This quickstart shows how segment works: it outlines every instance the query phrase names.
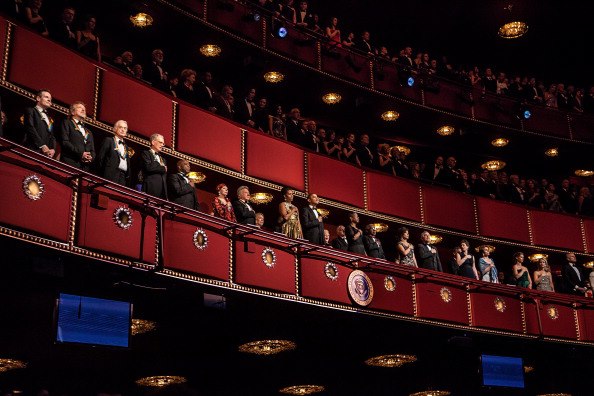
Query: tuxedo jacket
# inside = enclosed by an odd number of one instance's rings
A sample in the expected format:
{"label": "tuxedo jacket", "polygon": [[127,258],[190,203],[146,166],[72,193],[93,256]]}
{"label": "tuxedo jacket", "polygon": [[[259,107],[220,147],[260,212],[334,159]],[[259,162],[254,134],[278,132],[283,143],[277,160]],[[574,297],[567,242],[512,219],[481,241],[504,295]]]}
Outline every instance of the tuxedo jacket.
{"label": "tuxedo jacket", "polygon": [[[155,62],[151,62],[145,66],[143,70],[143,79],[151,83],[152,86],[158,89],[163,91],[167,91],[169,87],[168,79],[166,77],[164,80],[161,78],[161,74]],[[163,73],[167,73],[162,64],[161,67],[162,71],[163,69]]]}
{"label": "tuxedo jacket", "polygon": [[216,109],[216,114],[217,114],[223,117],[231,120],[235,119],[235,111],[233,107],[234,106],[228,106],[228,102],[221,96],[217,95],[214,100],[215,106],[217,110]]}
{"label": "tuxedo jacket", "polygon": [[368,256],[376,258],[380,258],[384,259],[386,258],[380,241],[376,237],[374,241],[372,236],[368,235],[363,235],[363,243]]}
{"label": "tuxedo jacket", "polygon": [[88,171],[92,163],[86,162],[82,162],[82,156],[84,152],[90,152],[94,162],[96,157],[93,136],[89,129],[88,130],[85,126],[86,136],[83,136],[81,132],[76,128],[76,121],[69,117],[61,121],[58,134],[61,145],[61,160],[65,163],[80,169]]}
{"label": "tuxedo jacket", "polygon": [[159,198],[167,199],[166,170],[165,166],[160,164],[160,162],[156,159],[151,150],[146,150],[141,153],[141,163],[143,175],[143,180],[142,191]]}
{"label": "tuxedo jacket", "polygon": [[301,208],[301,217],[302,227],[304,238],[313,243],[319,244],[323,244],[323,240],[324,228],[323,222],[319,221],[314,212],[309,206]]}
{"label": "tuxedo jacket", "polygon": [[313,28],[315,24],[314,20],[313,15],[309,10],[302,16],[301,11],[297,9],[295,10],[296,18],[296,23],[306,23],[308,28]]}
{"label": "tuxedo jacket", "polygon": [[251,116],[245,99],[241,99],[235,103],[234,119],[242,124],[247,125],[249,120],[253,121],[253,118],[256,108],[255,104],[252,105],[252,112]]}
{"label": "tuxedo jacket", "polygon": [[417,255],[418,263],[421,268],[431,269],[436,271],[443,272],[442,264],[441,264],[439,255],[437,252],[433,254],[426,244],[417,244]]}
{"label": "tuxedo jacket", "polygon": [[216,107],[214,100],[214,96],[215,94],[212,88],[208,87],[210,90],[210,94],[206,86],[203,82],[199,82],[194,85],[194,89],[196,101],[197,105],[202,108],[207,109],[211,107]]}
{"label": "tuxedo jacket", "polygon": [[[106,137],[103,141],[98,153],[97,158],[98,167],[100,176],[110,181],[117,182],[119,174],[120,154],[116,146],[115,137]],[[124,147],[125,159],[127,164],[126,179],[125,185],[129,185],[129,181],[131,172],[131,168],[130,159],[128,155],[128,148],[125,142],[123,142]]]}
{"label": "tuxedo jacket", "polygon": [[584,283],[585,279],[584,274],[581,268],[577,266],[574,267],[580,272],[581,281],[575,271],[568,263],[563,266],[562,270],[563,284],[564,292],[572,294],[582,294],[575,290],[575,287],[582,287]]}
{"label": "tuxedo jacket", "polygon": [[26,136],[26,146],[38,152],[42,146],[45,145],[51,149],[55,149],[56,144],[54,135],[35,107],[25,109],[24,123]]}
{"label": "tuxedo jacket", "polygon": [[238,199],[236,199],[232,203],[237,222],[243,224],[248,224],[255,225],[255,211],[248,208],[247,205]]}
{"label": "tuxedo jacket", "polygon": [[67,26],[61,19],[58,23],[52,24],[48,30],[51,38],[66,46],[75,49],[77,44],[76,40],[76,36],[72,37],[70,36],[70,32],[75,33],[76,28],[75,30],[74,26]]}
{"label": "tuxedo jacket", "polygon": [[339,237],[338,237],[334,239],[331,244],[334,248],[342,250],[348,250],[348,244],[347,240]]}
{"label": "tuxedo jacket", "polygon": [[195,188],[191,186],[181,174],[177,173],[168,175],[167,180],[168,193],[169,197],[173,202],[194,210],[199,210],[199,204],[195,192]]}

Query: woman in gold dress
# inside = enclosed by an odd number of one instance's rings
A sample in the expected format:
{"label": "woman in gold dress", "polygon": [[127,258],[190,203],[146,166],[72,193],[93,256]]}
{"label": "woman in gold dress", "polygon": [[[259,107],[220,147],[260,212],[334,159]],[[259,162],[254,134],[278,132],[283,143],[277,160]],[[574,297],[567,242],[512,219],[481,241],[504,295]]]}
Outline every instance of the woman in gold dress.
{"label": "woman in gold dress", "polygon": [[294,190],[287,187],[284,187],[281,191],[284,201],[279,204],[279,222],[282,233],[291,238],[297,238],[302,239],[303,235],[299,218],[299,209],[294,205],[292,203],[294,195]]}

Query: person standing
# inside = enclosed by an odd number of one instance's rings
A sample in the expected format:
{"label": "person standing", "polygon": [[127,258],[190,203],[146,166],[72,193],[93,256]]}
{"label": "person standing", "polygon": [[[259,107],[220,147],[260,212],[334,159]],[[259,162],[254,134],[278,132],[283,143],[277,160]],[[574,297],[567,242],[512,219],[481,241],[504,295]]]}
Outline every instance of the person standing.
{"label": "person standing", "polygon": [[357,226],[359,222],[359,217],[356,212],[352,212],[349,216],[350,223],[345,227],[345,232],[348,242],[348,250],[351,252],[366,255],[366,253],[363,242],[363,234],[362,230],[358,229]]}
{"label": "person standing", "polygon": [[161,153],[165,143],[162,135],[158,134],[154,134],[150,136],[151,149],[141,152],[141,161],[143,177],[142,191],[159,198],[167,199],[167,188],[166,181],[167,167],[164,159]]}
{"label": "person standing", "polygon": [[36,93],[36,105],[25,110],[24,124],[26,135],[26,146],[33,150],[40,152],[50,158],[55,157],[55,137],[53,133],[53,121],[49,116],[47,110],[51,107],[52,101],[51,93],[47,90],[43,89]]}
{"label": "person standing", "polygon": [[167,175],[167,190],[170,198],[173,202],[194,210],[198,210],[199,206],[195,191],[195,183],[186,176],[190,171],[190,164],[188,160],[181,159],[177,163],[177,167],[178,173]]}
{"label": "person standing", "polygon": [[290,238],[303,239],[303,234],[299,218],[299,209],[293,204],[294,190],[285,186],[281,191],[284,200],[279,205],[279,223],[282,233]]}
{"label": "person standing", "polygon": [[237,222],[242,224],[251,225],[255,225],[255,215],[256,213],[249,203],[250,195],[249,188],[246,186],[240,186],[237,190],[237,199],[233,201],[233,208]]}
{"label": "person standing", "polygon": [[586,287],[584,286],[585,280],[584,274],[581,268],[577,266],[576,261],[576,257],[574,253],[566,253],[566,263],[562,270],[563,284],[565,292],[571,294],[582,295],[583,296],[586,291]]}
{"label": "person standing", "polygon": [[365,234],[363,237],[363,243],[368,256],[376,258],[386,259],[385,254],[382,245],[380,241],[376,236],[377,231],[375,227],[371,224],[367,224],[365,228]]}
{"label": "person standing", "polygon": [[72,104],[69,109],[70,116],[62,121],[60,127],[59,134],[62,149],[61,156],[61,160],[67,164],[88,172],[96,156],[95,152],[93,134],[85,127],[84,122],[86,118],[86,109],[83,102],[77,101]]}
{"label": "person standing", "polygon": [[127,122],[123,120],[117,120],[113,127],[114,136],[105,138],[99,150],[97,158],[98,162],[99,174],[103,178],[124,186],[128,186],[131,172],[130,163],[130,158],[128,152],[128,148],[124,139],[127,135],[128,127]]}
{"label": "person standing", "polygon": [[417,252],[419,259],[421,268],[430,269],[436,271],[443,272],[443,270],[439,255],[435,247],[430,244],[430,233],[426,230],[421,233],[421,243],[417,245]]}
{"label": "person standing", "polygon": [[301,209],[302,227],[304,231],[304,238],[313,243],[320,244],[324,244],[324,227],[323,218],[317,210],[317,205],[319,202],[319,197],[313,193],[308,194],[308,201],[309,205]]}

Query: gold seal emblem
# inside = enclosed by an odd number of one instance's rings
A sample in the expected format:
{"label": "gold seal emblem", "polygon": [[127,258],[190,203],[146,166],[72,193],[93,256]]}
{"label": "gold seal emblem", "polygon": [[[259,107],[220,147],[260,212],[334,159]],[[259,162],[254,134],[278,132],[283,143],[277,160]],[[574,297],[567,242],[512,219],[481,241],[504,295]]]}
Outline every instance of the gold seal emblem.
{"label": "gold seal emblem", "polygon": [[440,296],[443,302],[448,303],[452,301],[452,294],[450,290],[446,287],[442,287],[440,291]]}
{"label": "gold seal emblem", "polygon": [[338,267],[333,263],[329,262],[325,264],[324,272],[327,278],[333,281],[337,280],[339,275]]}
{"label": "gold seal emblem", "polygon": [[261,253],[262,261],[268,268],[272,268],[275,266],[276,262],[276,253],[270,247],[266,247],[266,248],[262,250],[262,255]]}
{"label": "gold seal emblem", "polygon": [[41,180],[37,175],[30,175],[23,180],[22,185],[23,191],[26,197],[31,200],[38,200],[42,198],[44,191],[44,185]]}
{"label": "gold seal emblem", "polygon": [[554,320],[558,319],[559,315],[559,313],[558,309],[554,306],[551,306],[547,308],[547,313],[549,317],[553,320]]}
{"label": "gold seal emblem", "polygon": [[494,300],[494,306],[497,311],[503,313],[506,309],[506,304],[505,300],[500,297],[496,297]]}
{"label": "gold seal emblem", "polygon": [[366,306],[370,304],[373,298],[373,294],[374,292],[372,283],[370,279],[363,271],[359,270],[355,270],[349,275],[348,282],[348,287],[349,293],[354,302],[362,306]]}
{"label": "gold seal emblem", "polygon": [[114,211],[113,218],[114,221],[117,226],[125,230],[128,230],[132,226],[133,220],[132,214],[128,207],[119,207]]}
{"label": "gold seal emblem", "polygon": [[208,237],[206,233],[203,229],[199,228],[194,232],[193,237],[193,243],[196,248],[201,251],[205,250],[208,246]]}
{"label": "gold seal emblem", "polygon": [[396,282],[393,276],[389,276],[389,275],[384,278],[384,286],[387,291],[392,292],[396,289]]}

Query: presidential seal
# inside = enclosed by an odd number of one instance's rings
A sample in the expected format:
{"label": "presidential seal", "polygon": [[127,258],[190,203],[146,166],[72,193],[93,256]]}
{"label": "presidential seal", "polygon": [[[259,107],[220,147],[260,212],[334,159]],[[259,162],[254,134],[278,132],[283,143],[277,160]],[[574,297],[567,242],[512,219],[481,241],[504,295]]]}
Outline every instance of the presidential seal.
{"label": "presidential seal", "polygon": [[363,271],[359,270],[355,270],[349,275],[348,282],[348,287],[349,293],[351,297],[355,303],[361,306],[366,306],[370,304],[373,298],[373,294],[374,292],[372,283],[370,279]]}

